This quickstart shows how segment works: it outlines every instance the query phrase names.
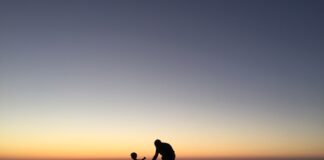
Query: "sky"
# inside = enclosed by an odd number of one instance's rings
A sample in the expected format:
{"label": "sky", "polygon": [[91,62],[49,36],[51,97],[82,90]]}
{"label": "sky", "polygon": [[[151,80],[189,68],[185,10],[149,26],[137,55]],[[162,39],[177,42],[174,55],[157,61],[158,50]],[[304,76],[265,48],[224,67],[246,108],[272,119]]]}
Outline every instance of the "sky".
{"label": "sky", "polygon": [[152,157],[155,150],[153,142],[158,138],[172,145],[178,157],[291,156],[298,157],[317,157],[324,156],[324,46],[324,20],[324,1],[266,1],[262,0],[250,1],[110,1],[51,1],[45,0],[31,1],[1,0],[0,5],[0,157],[128,157],[131,152],[137,152],[139,156]]}

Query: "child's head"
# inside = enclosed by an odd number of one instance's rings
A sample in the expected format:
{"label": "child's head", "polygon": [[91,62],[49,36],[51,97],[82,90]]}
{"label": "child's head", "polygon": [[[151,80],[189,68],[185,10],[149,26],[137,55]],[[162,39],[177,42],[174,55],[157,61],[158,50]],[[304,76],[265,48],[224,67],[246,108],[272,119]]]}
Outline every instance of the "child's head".
{"label": "child's head", "polygon": [[137,154],[134,152],[131,153],[131,158],[135,160],[137,159]]}

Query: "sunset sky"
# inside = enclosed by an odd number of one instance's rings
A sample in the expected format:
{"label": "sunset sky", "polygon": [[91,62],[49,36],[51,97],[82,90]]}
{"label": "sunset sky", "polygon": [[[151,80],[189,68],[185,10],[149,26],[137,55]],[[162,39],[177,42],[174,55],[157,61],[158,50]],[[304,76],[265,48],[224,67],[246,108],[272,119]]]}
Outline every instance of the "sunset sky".
{"label": "sunset sky", "polygon": [[216,157],[265,156],[324,157],[324,1],[207,1],[80,1],[50,1],[46,0],[32,1],[1,0],[0,5],[0,158],[13,157],[25,158],[36,157],[74,158],[95,157],[123,157],[128,158],[130,153],[135,151],[140,156],[152,157],[155,150],[153,142],[157,138],[171,144],[175,150],[177,157]]}

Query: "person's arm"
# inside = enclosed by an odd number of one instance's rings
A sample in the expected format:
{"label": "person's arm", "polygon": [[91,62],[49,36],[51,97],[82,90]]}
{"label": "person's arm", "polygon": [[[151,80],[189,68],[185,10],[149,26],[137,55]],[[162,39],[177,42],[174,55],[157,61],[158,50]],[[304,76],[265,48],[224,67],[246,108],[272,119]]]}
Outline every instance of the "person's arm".
{"label": "person's arm", "polygon": [[152,160],[156,160],[158,156],[158,151],[157,148],[155,154],[152,159]]}

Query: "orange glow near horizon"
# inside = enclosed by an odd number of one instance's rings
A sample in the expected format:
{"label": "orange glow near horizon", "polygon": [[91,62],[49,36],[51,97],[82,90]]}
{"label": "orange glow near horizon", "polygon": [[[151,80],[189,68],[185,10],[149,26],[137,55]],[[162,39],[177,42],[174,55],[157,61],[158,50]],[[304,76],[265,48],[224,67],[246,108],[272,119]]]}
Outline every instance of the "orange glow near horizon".
{"label": "orange glow near horizon", "polygon": [[[147,135],[140,137],[124,137],[116,135],[105,136],[104,133],[92,136],[83,134],[78,135],[74,135],[63,132],[45,136],[37,135],[31,135],[24,137],[16,137],[8,135],[7,136],[1,135],[3,140],[0,146],[0,157],[31,158],[128,158],[131,152],[137,152],[140,157],[146,156],[148,158],[153,156],[155,149],[153,144],[154,138]],[[323,146],[312,146],[306,143],[302,145],[280,143],[273,143],[275,139],[262,140],[256,136],[254,139],[254,143],[248,143],[253,137],[246,137],[246,140],[234,138],[229,135],[213,139],[208,139],[208,137],[204,137],[197,139],[188,139],[191,137],[179,136],[179,140],[172,138],[166,136],[165,141],[173,145],[174,148],[178,157],[309,157],[323,157]],[[299,146],[308,146],[309,149],[304,148]],[[275,140],[279,141],[278,137],[271,137],[274,138],[278,138]],[[284,146],[285,150],[282,149]]]}
{"label": "orange glow near horizon", "polygon": [[[222,123],[213,123],[213,129],[205,120],[197,124],[184,125],[184,122],[175,122],[166,129],[158,126],[164,126],[158,121],[151,121],[140,126],[135,125],[128,118],[117,126],[113,123],[107,123],[86,121],[61,121],[57,118],[54,124],[52,119],[41,117],[42,121],[30,118],[30,119],[9,122],[1,124],[0,140],[0,157],[46,157],[61,158],[106,157],[114,158],[116,157],[127,158],[131,152],[137,152],[140,157],[144,156],[149,157],[153,156],[155,150],[153,142],[156,138],[171,144],[175,150],[177,157],[267,157],[320,157],[324,156],[324,142],[319,135],[311,134],[283,133],[275,128],[259,127],[257,131],[254,126],[243,125],[237,122],[236,126],[226,126]],[[161,125],[150,125],[156,123]],[[74,119],[80,120],[76,116]]]}
{"label": "orange glow near horizon", "polygon": [[160,119],[142,122],[134,122],[126,117],[118,125],[113,121],[97,121],[102,119],[98,113],[94,121],[82,119],[77,116],[67,120],[67,117],[63,122],[62,118],[48,117],[38,117],[41,119],[36,119],[32,117],[22,120],[24,116],[20,116],[14,121],[2,121],[0,136],[0,157],[30,157],[71,158],[85,158],[89,157],[98,158],[104,157],[113,158],[128,158],[131,152],[137,152],[140,157],[146,156],[148,158],[153,156],[155,149],[153,141],[157,138],[172,145],[176,152],[177,157],[322,157],[324,154],[324,142],[320,135],[313,134],[307,132],[297,133],[282,133],[281,128],[258,126],[256,131],[256,126],[241,124],[239,120],[235,123],[224,123],[216,121],[209,123],[207,117],[195,121],[201,123],[190,123],[190,126],[184,121],[174,121],[168,128],[164,128],[165,124]]}

